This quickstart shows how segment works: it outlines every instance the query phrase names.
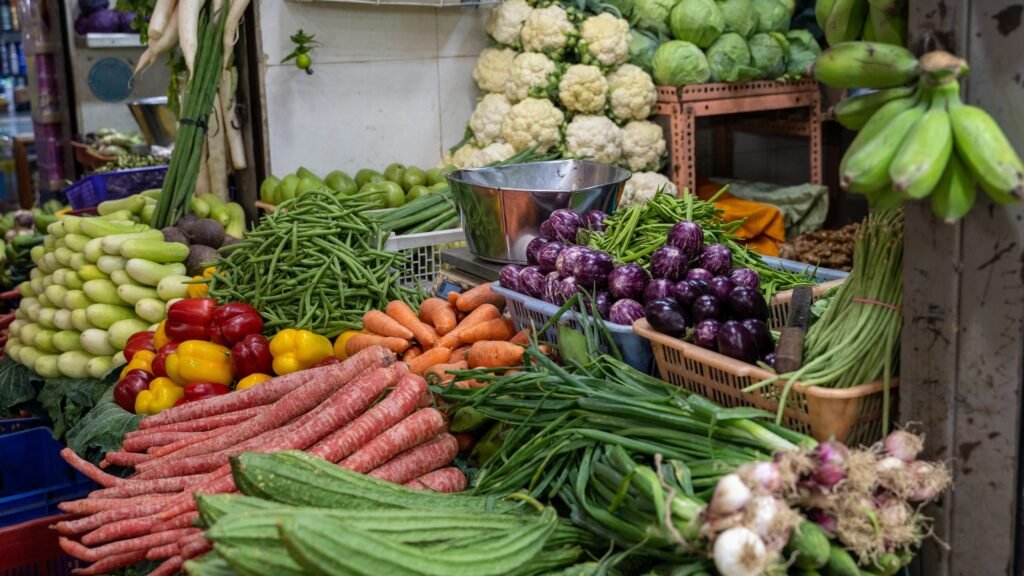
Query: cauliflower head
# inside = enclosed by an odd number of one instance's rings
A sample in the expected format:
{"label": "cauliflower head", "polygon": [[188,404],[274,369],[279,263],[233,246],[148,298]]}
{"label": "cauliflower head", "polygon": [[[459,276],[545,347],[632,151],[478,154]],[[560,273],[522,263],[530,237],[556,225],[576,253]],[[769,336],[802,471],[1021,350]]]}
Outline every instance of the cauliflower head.
{"label": "cauliflower head", "polygon": [[495,142],[485,147],[475,154],[470,162],[471,166],[467,166],[467,168],[477,168],[486,166],[495,162],[503,161],[515,155],[516,151],[512,145],[504,142]]}
{"label": "cauliflower head", "polygon": [[534,9],[527,18],[521,30],[521,43],[524,51],[543,52],[559,58],[564,50],[575,42],[576,28],[569,18],[568,13],[561,7],[553,5],[544,8]]}
{"label": "cauliflower head", "polygon": [[619,202],[619,207],[627,207],[633,205],[646,203],[654,197],[658,190],[663,188],[665,193],[675,196],[679,193],[676,187],[666,176],[656,172],[635,172],[625,184],[624,190]]}
{"label": "cauliflower head", "polygon": [[608,83],[599,68],[591,65],[575,64],[568,68],[559,83],[558,89],[560,102],[570,111],[586,114],[600,113],[604,110],[607,100]]}
{"label": "cauliflower head", "polygon": [[469,120],[469,126],[478,145],[485,146],[501,140],[501,123],[513,105],[504,94],[495,94],[491,93],[484,96],[478,103]]}
{"label": "cauliflower head", "polygon": [[461,169],[475,167],[470,165],[475,158],[476,154],[480,152],[480,148],[473,144],[467,143],[453,153],[450,160],[451,164]]}
{"label": "cauliflower head", "polygon": [[527,52],[516,55],[505,88],[505,95],[511,102],[518,102],[530,96],[541,97],[548,85],[552,82],[551,78],[557,73],[558,65],[543,53]]}
{"label": "cauliflower head", "polygon": [[580,26],[580,40],[577,46],[577,50],[582,62],[587,63],[599,64],[606,67],[616,66],[627,62],[629,58],[630,33],[630,24],[624,19],[616,17],[607,11],[598,15],[587,18]]}
{"label": "cauliflower head", "polygon": [[472,77],[482,91],[490,93],[503,93],[516,52],[507,48],[502,49],[496,48],[486,48],[481,53],[477,60],[472,73]]}
{"label": "cauliflower head", "polygon": [[520,36],[523,25],[534,9],[524,0],[504,0],[490,14],[485,26],[486,31],[497,43],[517,48],[520,44]]}
{"label": "cauliflower head", "polygon": [[622,130],[611,120],[605,116],[585,115],[576,115],[567,126],[565,135],[566,153],[574,158],[588,159],[613,165],[619,161],[622,151]]}
{"label": "cauliflower head", "polygon": [[623,127],[622,151],[622,164],[634,172],[657,169],[666,150],[666,145],[662,127],[652,122],[644,120],[642,121],[631,121]]}
{"label": "cauliflower head", "polygon": [[607,75],[608,89],[608,97],[611,114],[620,121],[643,120],[649,117],[657,101],[657,93],[655,85],[651,76],[638,66],[631,64],[624,64]]}
{"label": "cauliflower head", "polygon": [[502,137],[518,151],[536,145],[541,153],[560,143],[564,113],[556,107],[549,99],[527,98],[513,106],[503,121],[501,131]]}

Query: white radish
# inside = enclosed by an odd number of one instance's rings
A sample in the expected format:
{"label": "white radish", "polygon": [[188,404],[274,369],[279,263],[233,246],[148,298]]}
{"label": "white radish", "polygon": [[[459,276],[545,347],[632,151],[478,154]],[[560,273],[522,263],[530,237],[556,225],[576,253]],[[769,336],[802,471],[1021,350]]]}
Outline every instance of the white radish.
{"label": "white radish", "polygon": [[164,33],[168,23],[173,22],[172,16],[178,0],[157,0],[149,20],[148,31],[148,38],[155,40],[159,40]]}
{"label": "white radish", "polygon": [[768,557],[766,546],[760,537],[751,530],[744,527],[736,527],[725,531],[716,537],[713,549],[713,558],[716,569],[723,576],[759,576],[765,573]]}
{"label": "white radish", "polygon": [[235,84],[232,80],[232,72],[226,69],[222,73],[221,86],[225,91],[221,93],[228,98],[223,104],[224,110],[225,138],[233,170],[243,170],[247,168],[247,162],[245,148],[234,98]]}
{"label": "white radish", "polygon": [[224,129],[224,115],[221,103],[221,94],[220,89],[214,100],[214,112],[209,120],[210,126],[207,135],[207,140],[209,152],[208,163],[208,170],[211,190],[214,195],[223,200],[228,201],[227,166],[225,152]]}
{"label": "white radish", "polygon": [[166,28],[158,40],[150,34],[147,44],[147,48],[140,58],[133,73],[137,75],[153,64],[160,55],[173,49],[178,43],[179,38],[178,9],[176,5],[171,14]]}
{"label": "white radish", "polygon": [[198,44],[198,25],[200,10],[203,4],[203,0],[179,0],[178,9],[178,24],[181,50],[190,75],[194,74],[194,65]]}
{"label": "white radish", "polygon": [[229,60],[238,39],[240,22],[248,5],[250,0],[230,0],[230,5],[225,24],[223,40],[223,62],[222,67],[227,68]]}

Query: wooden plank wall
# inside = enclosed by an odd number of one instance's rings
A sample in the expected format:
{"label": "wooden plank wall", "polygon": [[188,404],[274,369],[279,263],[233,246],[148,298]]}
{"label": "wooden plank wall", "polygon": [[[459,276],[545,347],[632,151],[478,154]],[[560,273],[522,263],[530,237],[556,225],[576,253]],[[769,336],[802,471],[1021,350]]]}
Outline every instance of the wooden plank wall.
{"label": "wooden plank wall", "polygon": [[[900,420],[919,423],[928,432],[926,456],[951,462],[955,476],[955,491],[927,512],[936,518],[935,533],[953,546],[950,550],[934,542],[926,545],[914,572],[928,576],[1021,574],[1024,568],[1016,558],[1020,531],[1021,386],[1024,355],[1024,206],[998,207],[981,194],[978,205],[960,225],[946,226],[934,219],[927,204],[908,206],[904,274],[905,298]],[[911,47],[937,42],[970,62],[971,71],[962,94],[964,101],[984,107],[999,121],[1019,152],[1024,149],[1024,26],[1021,0],[910,0]]]}

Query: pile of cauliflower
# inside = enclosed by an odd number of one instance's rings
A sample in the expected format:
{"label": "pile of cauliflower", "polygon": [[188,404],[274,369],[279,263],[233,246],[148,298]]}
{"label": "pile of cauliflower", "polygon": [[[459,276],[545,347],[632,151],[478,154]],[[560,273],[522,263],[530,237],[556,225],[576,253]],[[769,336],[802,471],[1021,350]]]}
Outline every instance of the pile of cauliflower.
{"label": "pile of cauliflower", "polygon": [[473,78],[483,94],[469,120],[466,141],[446,159],[460,168],[473,168],[506,159],[525,149],[536,146],[539,153],[555,152],[567,158],[589,159],[622,166],[636,173],[659,170],[667,148],[662,128],[650,120],[657,98],[654,80],[641,68],[630,63],[630,22],[607,12],[590,16],[555,4],[537,8],[526,0],[506,0],[492,11],[485,27],[495,45],[482,51],[473,69]]}

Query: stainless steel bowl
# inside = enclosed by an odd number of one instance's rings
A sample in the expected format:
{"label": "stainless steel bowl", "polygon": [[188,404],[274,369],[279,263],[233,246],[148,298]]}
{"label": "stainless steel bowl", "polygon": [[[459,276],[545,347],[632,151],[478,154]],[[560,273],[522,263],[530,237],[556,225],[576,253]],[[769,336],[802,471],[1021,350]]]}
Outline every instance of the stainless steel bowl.
{"label": "stainless steel bowl", "polygon": [[630,174],[627,170],[615,166],[588,161],[572,160],[553,161],[456,171],[448,175],[448,183],[459,205],[468,246],[473,255],[494,262],[525,264],[527,244],[539,234],[540,225],[555,209],[568,208],[580,213],[594,209],[610,211]]}
{"label": "stainless steel bowl", "polygon": [[166,147],[173,145],[176,138],[177,120],[168,108],[166,97],[155,97],[129,101],[127,104],[143,136],[149,144]]}

